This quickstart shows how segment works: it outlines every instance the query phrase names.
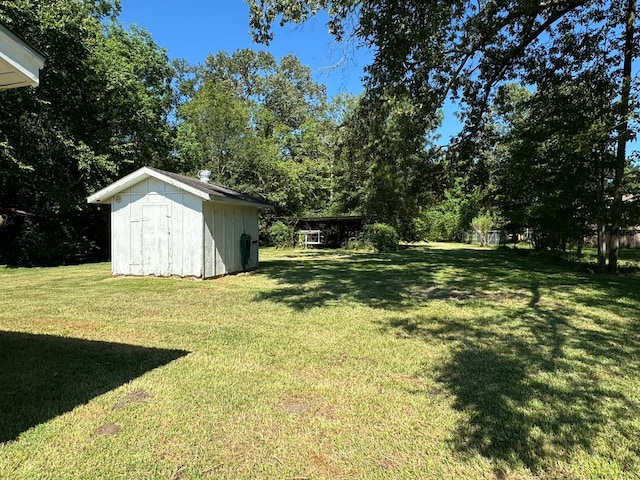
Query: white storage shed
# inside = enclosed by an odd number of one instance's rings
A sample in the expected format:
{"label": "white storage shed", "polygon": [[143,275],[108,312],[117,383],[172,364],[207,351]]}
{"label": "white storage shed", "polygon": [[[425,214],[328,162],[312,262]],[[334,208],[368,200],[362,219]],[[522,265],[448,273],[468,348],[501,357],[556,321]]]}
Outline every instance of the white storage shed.
{"label": "white storage shed", "polygon": [[267,203],[245,194],[209,182],[209,172],[201,171],[199,179],[189,177],[149,167],[143,167],[90,196],[87,201],[94,204],[111,204],[111,245],[112,271],[114,275],[191,276],[201,278],[208,278],[258,268],[258,210],[272,208]]}

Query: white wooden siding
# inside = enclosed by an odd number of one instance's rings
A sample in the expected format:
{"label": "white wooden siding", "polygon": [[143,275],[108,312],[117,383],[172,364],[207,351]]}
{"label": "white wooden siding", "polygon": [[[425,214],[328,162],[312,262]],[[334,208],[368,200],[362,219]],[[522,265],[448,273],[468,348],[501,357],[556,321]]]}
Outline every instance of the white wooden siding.
{"label": "white wooden siding", "polygon": [[202,276],[203,257],[202,252],[202,202],[198,197],[156,179],[149,178],[116,195],[112,203],[112,264],[113,274],[136,275],[157,275]]}
{"label": "white wooden siding", "polygon": [[249,234],[255,243],[251,244],[250,258],[247,270],[258,268],[258,220],[257,209],[249,207],[210,202],[205,202],[203,209],[205,220],[205,277],[212,277],[243,271],[240,242],[243,233]]}

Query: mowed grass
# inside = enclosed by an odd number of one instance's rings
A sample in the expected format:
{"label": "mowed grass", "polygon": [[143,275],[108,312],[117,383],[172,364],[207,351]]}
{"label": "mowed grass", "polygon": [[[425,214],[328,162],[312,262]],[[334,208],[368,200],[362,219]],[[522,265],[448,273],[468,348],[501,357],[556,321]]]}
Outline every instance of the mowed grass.
{"label": "mowed grass", "polygon": [[640,468],[640,275],[599,276],[551,265],[506,251],[447,244],[432,244],[389,254],[337,251],[262,251],[259,271],[206,281],[170,278],[114,278],[107,264],[38,269],[0,269],[0,478],[317,479],[634,479]]}

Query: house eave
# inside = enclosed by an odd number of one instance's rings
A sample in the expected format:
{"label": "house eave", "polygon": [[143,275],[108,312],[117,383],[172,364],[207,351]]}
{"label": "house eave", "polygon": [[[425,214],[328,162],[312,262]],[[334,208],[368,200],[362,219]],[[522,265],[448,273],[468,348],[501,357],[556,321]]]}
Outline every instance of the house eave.
{"label": "house eave", "polygon": [[12,32],[4,25],[0,22],[0,90],[28,86],[35,87],[39,85],[39,72],[44,66],[45,59],[41,54]]}

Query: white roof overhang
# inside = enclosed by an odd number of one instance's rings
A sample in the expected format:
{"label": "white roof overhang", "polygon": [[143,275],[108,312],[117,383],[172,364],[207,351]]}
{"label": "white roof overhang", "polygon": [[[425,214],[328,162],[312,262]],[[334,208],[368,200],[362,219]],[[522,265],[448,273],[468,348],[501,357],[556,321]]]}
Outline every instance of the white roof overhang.
{"label": "white roof overhang", "polygon": [[43,68],[44,64],[44,57],[27,44],[3,25],[0,22],[0,90],[28,86],[39,86],[39,70]]}

